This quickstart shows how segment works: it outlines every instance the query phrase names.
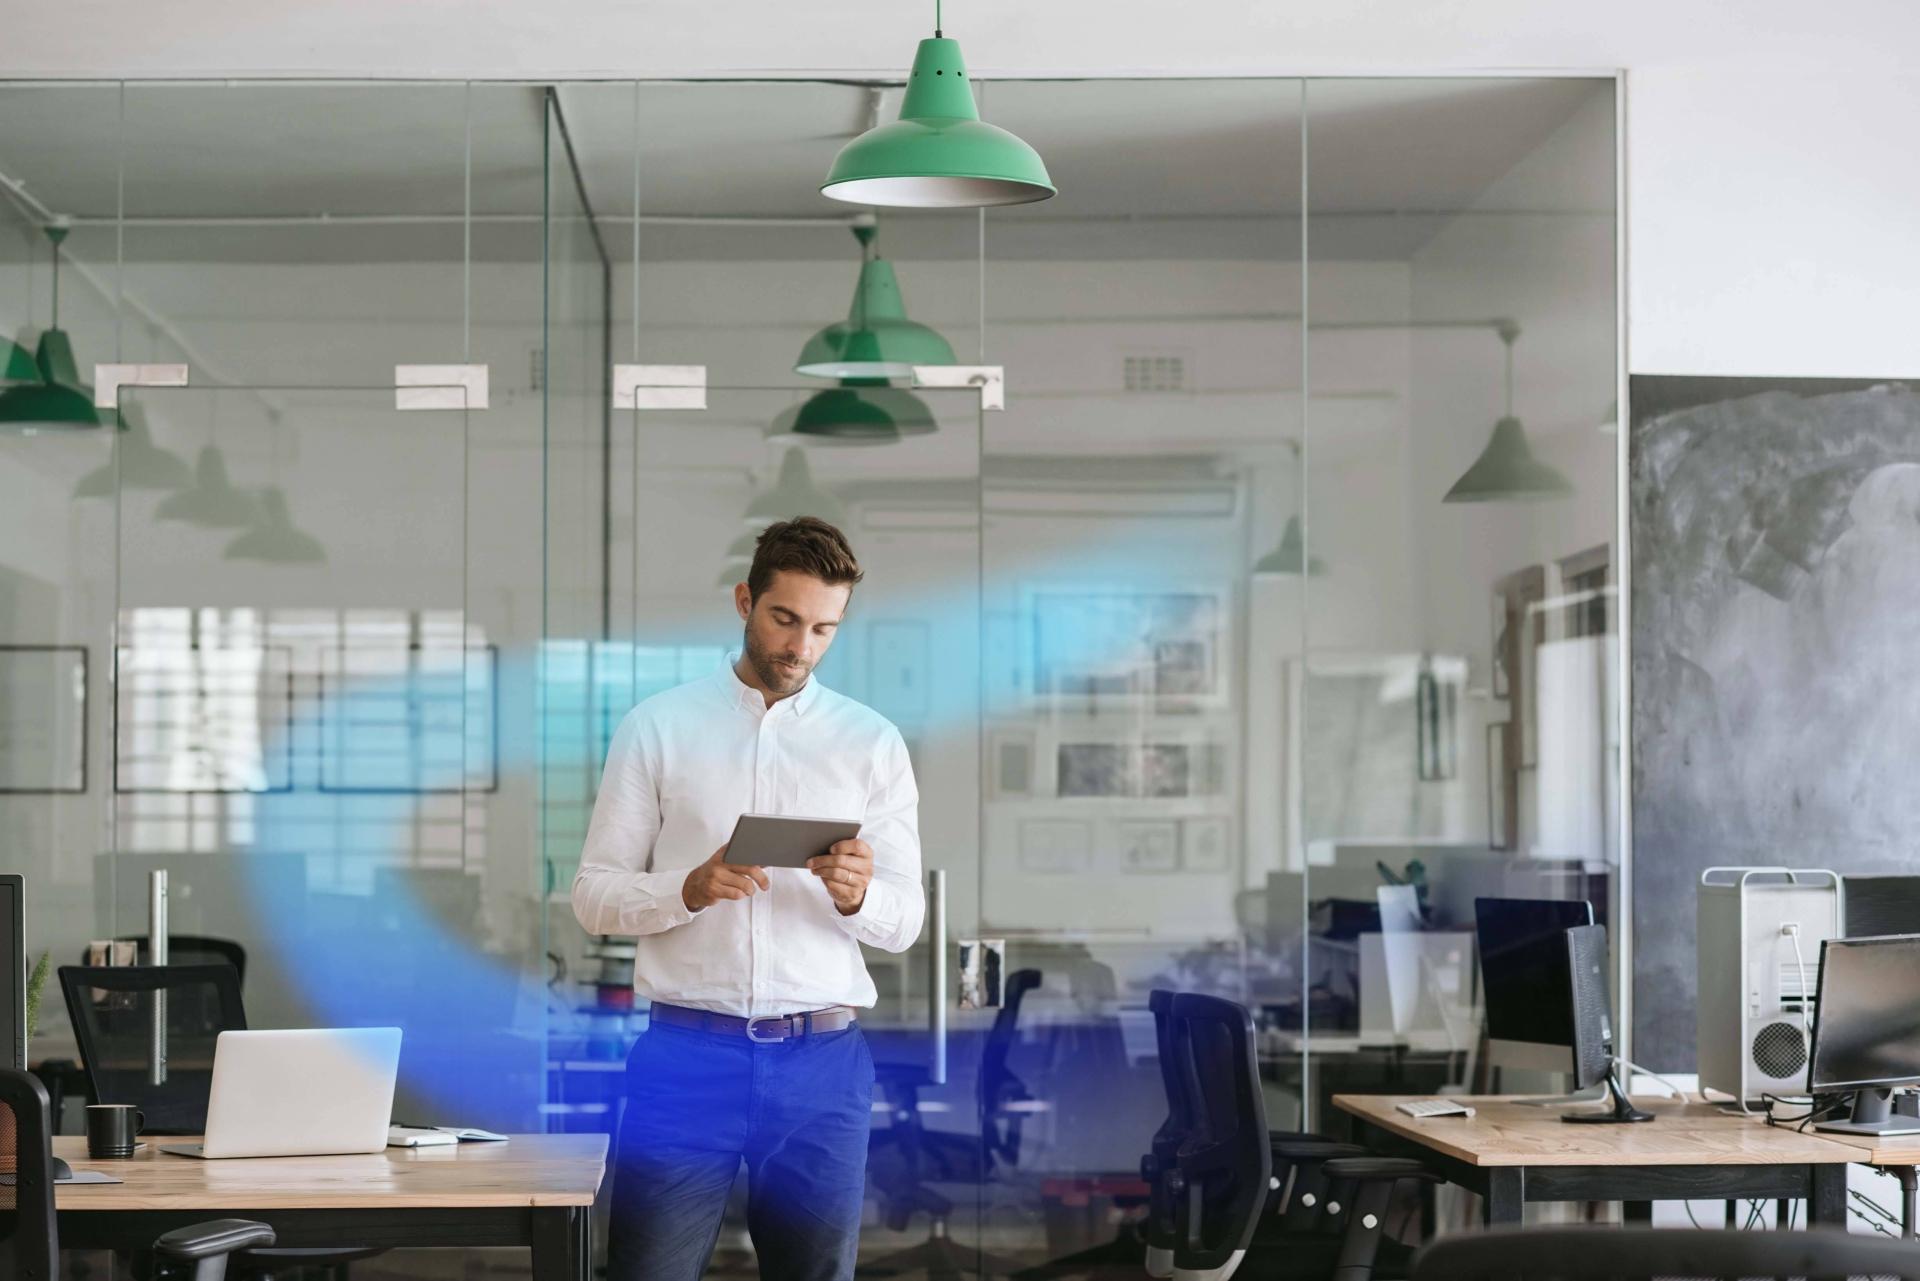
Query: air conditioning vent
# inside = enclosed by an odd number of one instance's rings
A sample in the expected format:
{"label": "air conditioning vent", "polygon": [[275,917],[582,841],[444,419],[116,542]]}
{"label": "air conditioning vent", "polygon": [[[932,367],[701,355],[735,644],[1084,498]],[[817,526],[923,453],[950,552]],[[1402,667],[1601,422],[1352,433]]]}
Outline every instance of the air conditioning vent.
{"label": "air conditioning vent", "polygon": [[1163,353],[1130,355],[1123,356],[1123,388],[1128,393],[1168,394],[1188,391],[1187,372],[1184,355]]}

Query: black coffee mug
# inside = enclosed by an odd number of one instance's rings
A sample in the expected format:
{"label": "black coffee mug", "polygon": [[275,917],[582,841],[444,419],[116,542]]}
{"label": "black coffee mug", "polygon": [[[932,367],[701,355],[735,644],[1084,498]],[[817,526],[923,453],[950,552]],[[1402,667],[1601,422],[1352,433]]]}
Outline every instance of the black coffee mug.
{"label": "black coffee mug", "polygon": [[89,1156],[94,1159],[130,1158],[135,1148],[136,1137],[144,1127],[144,1113],[130,1105],[103,1104],[86,1106],[86,1124]]}

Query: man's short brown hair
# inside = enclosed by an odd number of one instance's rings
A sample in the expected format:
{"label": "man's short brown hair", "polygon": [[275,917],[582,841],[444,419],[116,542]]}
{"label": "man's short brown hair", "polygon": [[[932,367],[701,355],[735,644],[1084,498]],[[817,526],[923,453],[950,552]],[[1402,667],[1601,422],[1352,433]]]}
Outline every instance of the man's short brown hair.
{"label": "man's short brown hair", "polygon": [[785,570],[806,574],[832,585],[856,585],[863,579],[863,573],[844,535],[833,525],[816,517],[802,516],[770,525],[759,535],[747,581],[751,600],[756,600],[770,585],[776,572]]}

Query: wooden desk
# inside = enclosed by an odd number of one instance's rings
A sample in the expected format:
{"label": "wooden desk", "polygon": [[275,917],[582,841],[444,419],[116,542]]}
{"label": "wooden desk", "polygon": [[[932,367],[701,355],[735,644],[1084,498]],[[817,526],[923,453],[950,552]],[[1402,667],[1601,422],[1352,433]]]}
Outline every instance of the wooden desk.
{"label": "wooden desk", "polygon": [[519,1246],[531,1248],[534,1281],[588,1281],[591,1262],[591,1208],[605,1171],[608,1138],[600,1134],[514,1135],[508,1141],[330,1156],[202,1160],[161,1153],[161,1145],[192,1143],[192,1138],[151,1137],[130,1160],[88,1160],[83,1137],[54,1137],[53,1152],[78,1170],[96,1170],[124,1180],[121,1184],[63,1184],[56,1187],[58,1227],[64,1247],[140,1250],[174,1226],[225,1217],[246,1218],[274,1225],[280,1246]]}
{"label": "wooden desk", "polygon": [[1649,1220],[1653,1200],[1758,1198],[1807,1200],[1811,1224],[1845,1224],[1847,1167],[1862,1156],[1848,1145],[1694,1103],[1640,1099],[1635,1104],[1656,1115],[1651,1123],[1575,1126],[1559,1119],[1564,1108],[1526,1106],[1493,1096],[1462,1099],[1476,1108],[1477,1116],[1417,1119],[1395,1110],[1394,1104],[1412,1096],[1337,1095],[1333,1105],[1353,1118],[1359,1141],[1383,1153],[1417,1157],[1483,1198],[1483,1215],[1489,1224],[1518,1224],[1525,1201],[1625,1201],[1629,1219]]}
{"label": "wooden desk", "polygon": [[1856,1158],[1896,1178],[1902,1190],[1902,1210],[1903,1238],[1913,1240],[1920,1222],[1920,1206],[1915,1205],[1920,1184],[1920,1134],[1890,1135],[1882,1136],[1843,1134],[1822,1134],[1824,1139],[1853,1148],[1859,1154]]}

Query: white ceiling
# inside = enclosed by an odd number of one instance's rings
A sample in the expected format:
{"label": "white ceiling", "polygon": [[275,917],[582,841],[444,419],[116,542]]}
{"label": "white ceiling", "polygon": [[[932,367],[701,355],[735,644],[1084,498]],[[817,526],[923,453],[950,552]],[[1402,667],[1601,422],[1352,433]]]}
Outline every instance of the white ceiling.
{"label": "white ceiling", "polygon": [[[1569,79],[983,81],[983,115],[1030,140],[1043,154],[1062,194],[1050,202],[989,213],[990,255],[997,258],[1288,258],[1299,254],[1304,113],[1311,161],[1304,175],[1316,257],[1402,260],[1449,220],[1486,199],[1486,190],[1613,81]],[[0,88],[1,170],[57,213],[110,219],[122,199],[131,218],[229,220],[221,225],[127,228],[129,258],[250,261],[397,261],[456,258],[463,253],[469,137],[475,214],[473,251],[479,258],[536,259],[541,248],[543,87],[521,84],[177,82]],[[832,222],[850,212],[816,191],[835,149],[865,126],[877,89],[864,83],[740,82],[573,83],[558,90],[585,189],[614,256],[630,255],[637,161],[640,212],[647,218],[818,220],[819,226],[642,224],[642,256],[669,259],[841,258],[852,251]],[[889,219],[888,250],[898,258],[967,258],[977,253],[979,224],[971,215],[912,214]],[[1542,213],[1610,212],[1611,192],[1569,188],[1551,191]],[[556,168],[555,210],[572,207],[571,182]],[[230,221],[324,217],[333,224],[255,225]]]}

